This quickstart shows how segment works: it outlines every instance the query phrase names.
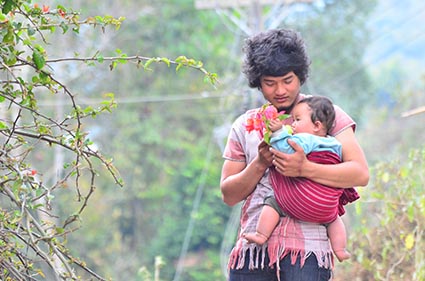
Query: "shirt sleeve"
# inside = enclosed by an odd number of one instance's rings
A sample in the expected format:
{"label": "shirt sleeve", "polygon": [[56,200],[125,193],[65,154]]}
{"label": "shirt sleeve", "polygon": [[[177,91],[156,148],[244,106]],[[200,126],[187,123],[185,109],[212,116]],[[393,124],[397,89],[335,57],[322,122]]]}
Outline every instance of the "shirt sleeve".
{"label": "shirt sleeve", "polygon": [[241,162],[246,162],[246,157],[244,149],[245,137],[245,122],[246,119],[245,114],[240,116],[236,119],[232,125],[231,129],[228,136],[226,145],[224,149],[223,156],[224,159],[229,160]]}
{"label": "shirt sleeve", "polygon": [[354,120],[343,110],[338,106],[334,105],[336,115],[335,118],[335,125],[331,131],[330,134],[332,136],[336,136],[340,133],[346,129],[351,127],[354,132],[356,128],[356,124]]}

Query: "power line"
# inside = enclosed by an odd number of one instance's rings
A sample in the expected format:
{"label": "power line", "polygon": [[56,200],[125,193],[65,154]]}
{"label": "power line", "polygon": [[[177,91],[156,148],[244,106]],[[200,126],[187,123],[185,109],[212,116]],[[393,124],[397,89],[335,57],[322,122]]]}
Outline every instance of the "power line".
{"label": "power line", "polygon": [[[210,92],[201,92],[201,93],[181,95],[165,96],[154,97],[154,96],[139,97],[135,97],[115,98],[115,101],[119,104],[149,103],[179,102],[184,101],[200,100],[213,99],[219,99],[228,97],[234,94],[230,93],[226,93],[214,94]],[[101,99],[80,98],[78,102],[81,105],[93,105],[102,103],[105,100]],[[63,101],[56,102],[54,101],[43,101],[38,103],[38,106],[51,106],[66,105],[70,104]]]}

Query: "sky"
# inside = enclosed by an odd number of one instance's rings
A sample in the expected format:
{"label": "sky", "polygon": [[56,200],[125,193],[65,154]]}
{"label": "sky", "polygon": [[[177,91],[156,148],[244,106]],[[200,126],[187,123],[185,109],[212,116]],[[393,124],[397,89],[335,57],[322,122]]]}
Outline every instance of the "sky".
{"label": "sky", "polygon": [[372,69],[381,67],[390,62],[396,60],[400,63],[399,66],[404,70],[409,72],[409,76],[414,77],[417,75],[425,75],[425,1],[419,0],[405,0],[401,1],[395,0],[381,0],[376,10],[372,15],[368,25],[372,33],[372,40],[366,51],[364,58],[365,64]]}

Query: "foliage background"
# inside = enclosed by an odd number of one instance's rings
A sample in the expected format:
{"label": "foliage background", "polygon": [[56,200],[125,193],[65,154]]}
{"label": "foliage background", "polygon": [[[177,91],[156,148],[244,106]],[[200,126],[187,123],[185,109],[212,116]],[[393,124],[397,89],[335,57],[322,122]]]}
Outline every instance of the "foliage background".
{"label": "foliage background", "polygon": [[[237,207],[231,209],[222,203],[218,186],[221,163],[221,152],[229,125],[236,116],[247,108],[261,103],[258,92],[248,89],[240,73],[241,45],[246,35],[223,14],[213,10],[196,10],[192,0],[164,1],[74,1],[67,3],[86,17],[96,14],[109,14],[126,17],[119,31],[94,32],[90,27],[83,27],[78,33],[52,34],[49,39],[52,45],[45,47],[50,57],[89,57],[99,51],[105,56],[115,55],[117,48],[128,55],[132,54],[174,58],[183,55],[203,61],[208,70],[219,73],[220,83],[216,88],[203,82],[202,73],[183,69],[178,72],[164,64],[151,64],[152,72],[121,64],[111,72],[106,64],[90,68],[78,62],[57,66],[54,71],[78,96],[78,101],[84,105],[98,105],[106,92],[114,92],[118,107],[111,113],[86,122],[85,127],[97,148],[112,157],[125,183],[123,188],[117,187],[103,171],[99,171],[97,189],[81,219],[79,229],[67,237],[67,246],[95,271],[112,280],[147,280],[146,271],[153,276],[155,257],[161,256],[164,264],[160,269],[161,280],[223,280],[226,257],[236,231]],[[299,30],[306,39],[313,63],[310,80],[304,87],[304,92],[328,95],[358,121],[357,135],[369,159],[372,177],[369,187],[362,189],[362,200],[349,208],[346,223],[349,230],[353,261],[336,266],[335,279],[343,280],[348,275],[359,280],[422,280],[424,276],[423,238],[424,204],[423,184],[424,142],[423,125],[424,114],[401,118],[402,113],[417,106],[425,105],[423,74],[423,55],[413,52],[424,44],[423,33],[412,34],[394,29],[394,25],[409,27],[417,25],[424,8],[420,1],[408,1],[402,4],[395,1],[340,0],[336,1],[315,1],[316,5],[292,7],[280,25]],[[69,155],[54,156],[46,147],[38,147],[28,159],[45,176],[60,173],[62,164]],[[68,189],[56,194],[55,211],[59,216],[66,213],[75,199],[75,194]],[[39,97],[44,110],[61,114],[67,105],[51,97]],[[233,10],[234,14],[241,17],[249,11]],[[273,10],[266,6],[262,13],[272,16]],[[46,1],[46,5],[54,6],[65,1]],[[396,230],[388,226],[401,224]]]}

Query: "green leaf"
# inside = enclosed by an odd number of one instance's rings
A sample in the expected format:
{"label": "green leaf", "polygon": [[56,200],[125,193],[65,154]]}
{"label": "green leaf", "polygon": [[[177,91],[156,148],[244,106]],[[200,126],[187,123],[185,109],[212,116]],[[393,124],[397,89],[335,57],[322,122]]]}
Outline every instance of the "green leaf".
{"label": "green leaf", "polygon": [[283,120],[288,118],[291,116],[288,114],[281,114],[283,115],[279,115],[278,118],[279,120]]}
{"label": "green leaf", "polygon": [[410,233],[405,237],[404,241],[405,243],[405,247],[407,250],[411,250],[414,247],[415,243],[415,236],[411,233]]}
{"label": "green leaf", "polygon": [[0,130],[8,129],[8,127],[4,122],[0,121]]}
{"label": "green leaf", "polygon": [[29,38],[27,39],[23,39],[24,44],[26,45],[30,45],[28,41],[35,33],[36,35],[36,28],[34,28],[34,26],[27,24],[26,27],[27,34]]}
{"label": "green leaf", "polygon": [[35,65],[38,70],[40,70],[44,67],[45,63],[45,59],[43,55],[36,49],[33,52],[32,58]]}
{"label": "green leaf", "polygon": [[64,229],[59,227],[55,227],[57,228],[55,229],[57,234],[63,234],[64,233]]}
{"label": "green leaf", "polygon": [[116,66],[118,64],[116,63],[118,62],[115,61],[111,62],[111,63],[109,67],[112,72],[113,68],[114,70]]}
{"label": "green leaf", "polygon": [[175,59],[176,63],[187,63],[187,58],[184,56],[180,56]]}
{"label": "green leaf", "polygon": [[102,55],[98,55],[96,58],[99,63],[103,63],[104,61],[104,57]]}
{"label": "green leaf", "polygon": [[170,60],[167,58],[161,58],[161,61],[167,64],[168,67],[170,67]]}
{"label": "green leaf", "polygon": [[3,40],[4,43],[11,43],[13,42],[15,37],[14,36],[13,32],[10,28],[7,33],[4,35]]}
{"label": "green leaf", "polygon": [[0,14],[0,22],[5,22],[7,20],[7,16],[5,14],[1,13]]}
{"label": "green leaf", "polygon": [[3,5],[2,12],[5,14],[9,13],[16,5],[15,1],[11,0],[5,0]]}
{"label": "green leaf", "polygon": [[61,22],[60,25],[61,28],[64,35],[67,31],[68,31],[69,27],[65,22]]}
{"label": "green leaf", "polygon": [[150,70],[149,69],[150,64],[152,64],[152,62],[156,62],[158,60],[155,58],[150,58],[149,61],[148,59],[144,65],[144,69],[146,70]]}
{"label": "green leaf", "polygon": [[41,134],[47,134],[51,133],[51,130],[47,127],[43,125],[39,125],[38,128],[38,132]]}

